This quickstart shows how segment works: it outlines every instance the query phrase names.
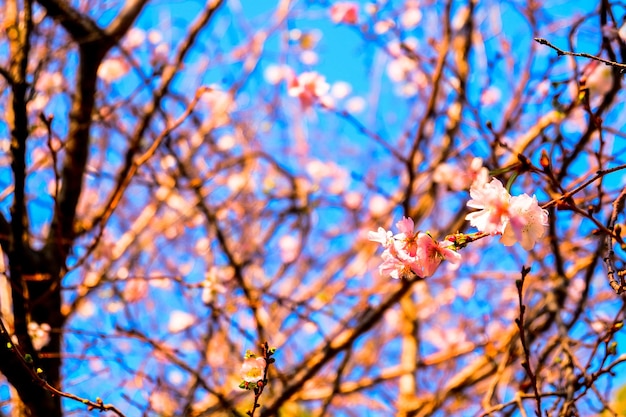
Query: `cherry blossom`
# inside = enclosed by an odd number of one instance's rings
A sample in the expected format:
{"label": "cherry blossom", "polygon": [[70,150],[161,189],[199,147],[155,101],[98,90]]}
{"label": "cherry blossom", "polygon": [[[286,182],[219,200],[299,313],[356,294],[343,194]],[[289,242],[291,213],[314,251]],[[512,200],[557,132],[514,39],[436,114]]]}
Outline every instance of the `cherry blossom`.
{"label": "cherry blossom", "polygon": [[476,208],[481,210],[466,215],[466,219],[481,232],[494,235],[502,234],[501,242],[506,246],[511,246],[518,241],[524,249],[529,250],[533,248],[538,239],[542,237],[548,224],[548,212],[540,207],[535,196],[524,194],[512,197],[499,180],[494,178],[491,182],[478,186],[473,186],[470,191],[472,198],[467,204],[470,208]]}
{"label": "cherry blossom", "polygon": [[50,342],[50,334],[51,328],[49,324],[45,323],[40,324],[35,322],[29,322],[28,325],[27,330],[32,342],[33,348],[37,351],[39,351]]}
{"label": "cherry blossom", "polygon": [[483,162],[482,158],[476,157],[471,160],[470,166],[464,169],[462,166],[447,163],[443,163],[438,165],[433,174],[433,181],[442,185],[447,186],[450,190],[457,191],[464,190],[472,187],[479,188],[489,181],[489,172],[487,168],[483,166]]}
{"label": "cherry blossom", "polygon": [[427,277],[433,275],[441,262],[445,260],[458,267],[461,260],[461,254],[449,248],[454,244],[448,241],[438,242],[433,239],[428,233],[419,233],[417,240],[417,257],[420,261],[420,265],[422,269],[421,277]]}
{"label": "cherry blossom", "polygon": [[244,381],[250,383],[255,383],[259,381],[264,379],[266,363],[265,358],[259,357],[250,356],[245,358],[240,371],[241,376]]}
{"label": "cherry blossom", "polygon": [[466,218],[472,226],[476,227],[479,231],[489,234],[502,234],[509,218],[509,206],[511,197],[500,181],[494,178],[491,182],[470,189],[470,194],[472,198],[467,204],[468,207],[479,209],[479,211],[468,214]]}
{"label": "cherry blossom", "polygon": [[442,261],[446,260],[454,265],[459,265],[462,256],[450,247],[455,245],[449,241],[437,242],[427,233],[414,231],[414,221],[410,218],[405,217],[396,223],[399,233],[394,235],[380,226],[376,232],[372,231],[368,232],[368,239],[381,244],[385,249],[381,256],[383,261],[379,268],[379,274],[388,275],[396,279],[400,279],[413,273],[423,278],[430,276],[434,273]]}
{"label": "cherry blossom", "polygon": [[178,310],[174,310],[170,315],[168,326],[168,331],[172,333],[177,333],[182,331],[188,328],[195,322],[196,318],[195,316],[189,313]]}
{"label": "cherry blossom", "polygon": [[221,282],[217,267],[213,266],[208,271],[202,284],[202,300],[205,305],[210,305],[214,301],[218,294],[222,294],[226,292],[226,288]]}
{"label": "cherry blossom", "polygon": [[358,13],[359,7],[357,3],[351,2],[339,2],[332,5],[330,9],[330,14],[331,20],[335,23],[356,24],[358,20]]}
{"label": "cherry blossom", "polygon": [[388,231],[381,227],[380,226],[376,232],[372,231],[368,232],[368,239],[371,241],[378,242],[385,248],[389,247],[393,237],[392,231]]}
{"label": "cherry blossom", "polygon": [[530,197],[526,194],[511,197],[510,207],[509,211],[511,215],[511,219],[507,224],[501,239],[502,243],[506,246],[512,246],[515,242],[519,242],[524,249],[531,250],[539,238],[544,236],[545,228],[548,224],[548,212],[540,207],[535,196]]}
{"label": "cherry blossom", "polygon": [[324,77],[316,72],[311,71],[302,73],[297,77],[292,79],[288,90],[288,94],[293,97],[298,97],[301,103],[303,109],[308,109],[318,100],[323,98],[328,92],[330,88]]}
{"label": "cherry blossom", "polygon": [[114,58],[109,58],[103,61],[98,70],[98,75],[104,82],[111,83],[121,78],[128,73],[130,67],[127,62],[120,57],[112,57]]}

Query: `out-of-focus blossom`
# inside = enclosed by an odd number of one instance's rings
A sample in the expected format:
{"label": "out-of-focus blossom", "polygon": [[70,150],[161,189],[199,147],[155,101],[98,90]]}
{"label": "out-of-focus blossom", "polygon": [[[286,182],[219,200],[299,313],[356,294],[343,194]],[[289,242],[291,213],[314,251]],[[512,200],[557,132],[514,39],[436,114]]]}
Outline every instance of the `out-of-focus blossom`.
{"label": "out-of-focus blossom", "polygon": [[202,284],[203,289],[202,294],[202,300],[205,305],[208,305],[212,303],[218,294],[222,294],[226,292],[225,286],[221,283],[217,268],[213,266],[208,271]]}
{"label": "out-of-focus blossom", "polygon": [[414,28],[421,22],[422,18],[422,13],[419,7],[419,3],[416,1],[409,1],[406,3],[406,7],[404,11],[400,16],[400,23],[404,28],[409,30]]}
{"label": "out-of-focus blossom", "polygon": [[378,35],[382,35],[389,31],[391,29],[395,27],[395,23],[391,20],[380,20],[382,21],[377,21],[374,25],[374,32]]}
{"label": "out-of-focus blossom", "polygon": [[47,94],[51,94],[62,90],[64,79],[63,74],[59,72],[42,72],[37,80],[36,85],[36,89],[43,92]]}
{"label": "out-of-focus blossom", "polygon": [[290,66],[284,65],[269,65],[264,72],[264,77],[266,81],[270,84],[274,85],[278,84],[283,81],[290,82],[296,76]]}
{"label": "out-of-focus blossom", "polygon": [[39,76],[36,83],[36,89],[37,93],[35,97],[28,102],[28,110],[31,112],[39,112],[44,109],[54,94],[62,91],[64,81],[63,74],[59,72],[42,72]]}
{"label": "out-of-focus blossom", "polygon": [[353,2],[337,2],[331,6],[330,11],[330,18],[334,23],[355,24],[358,22],[358,17],[359,7],[357,3]]}
{"label": "out-of-focus blossom", "polygon": [[122,295],[124,300],[130,303],[136,302],[141,300],[146,297],[149,289],[149,284],[145,279],[133,278],[126,281],[126,284]]}
{"label": "out-of-focus blossom", "polygon": [[494,86],[491,86],[482,92],[480,99],[481,105],[486,106],[490,106],[500,101],[502,94],[500,89]]}
{"label": "out-of-focus blossom", "polygon": [[361,193],[354,191],[350,191],[344,194],[344,202],[347,208],[354,210],[359,209],[362,205],[363,200],[363,196]]}
{"label": "out-of-focus blossom", "polygon": [[170,315],[168,326],[168,331],[171,333],[177,333],[182,331],[190,327],[194,322],[196,318],[192,314],[178,310],[174,310]]}
{"label": "out-of-focus blossom", "polygon": [[319,61],[319,57],[317,53],[313,51],[309,50],[304,50],[300,55],[300,62],[308,66],[312,66],[317,64]]}
{"label": "out-of-focus blossom", "polygon": [[311,107],[314,103],[327,94],[330,88],[324,77],[316,72],[304,72],[292,80],[289,87],[288,92],[290,96],[299,98],[302,108],[307,109]]}
{"label": "out-of-focus blossom", "polygon": [[124,46],[131,49],[138,47],[144,43],[146,39],[146,32],[143,30],[135,27],[130,29],[127,33],[123,41]]}
{"label": "out-of-focus blossom", "polygon": [[251,356],[246,358],[245,358],[240,371],[241,376],[244,381],[250,383],[255,383],[259,381],[264,379],[265,374],[266,360],[261,357],[257,357]]}
{"label": "out-of-focus blossom", "polygon": [[368,239],[382,245],[385,249],[381,256],[383,261],[379,268],[380,275],[388,275],[397,279],[409,276],[413,273],[423,278],[430,276],[437,270],[442,261],[446,260],[454,265],[458,265],[461,260],[461,255],[451,248],[454,244],[448,241],[437,242],[427,233],[415,232],[413,219],[405,217],[395,224],[400,232],[395,235],[381,227],[375,232],[368,232]]}
{"label": "out-of-focus blossom", "polygon": [[489,172],[487,168],[483,166],[482,158],[476,157],[471,160],[470,166],[465,169],[458,165],[443,163],[437,166],[433,174],[433,182],[446,186],[454,191],[464,190],[472,187],[479,188],[489,181]]}
{"label": "out-of-focus blossom", "polygon": [[155,412],[164,417],[170,417],[175,415],[178,406],[176,402],[169,393],[162,391],[155,391],[151,393],[149,398],[150,406]]}
{"label": "out-of-focus blossom", "polygon": [[278,244],[280,251],[280,257],[283,263],[288,263],[293,262],[297,257],[300,251],[300,240],[290,235],[285,235],[280,238]]}
{"label": "out-of-focus blossom", "polygon": [[583,76],[581,80],[581,85],[588,89],[588,93],[591,106],[597,105],[600,99],[613,88],[613,71],[612,67],[603,64],[597,61],[591,61],[587,67],[585,68]]}
{"label": "out-of-focus blossom", "polygon": [[306,170],[316,186],[324,186],[332,194],[343,194],[346,190],[349,184],[349,173],[342,167],[333,162],[325,162],[315,159],[308,162],[306,166]]}
{"label": "out-of-focus blossom", "polygon": [[160,43],[164,40],[163,39],[162,33],[154,29],[152,29],[148,31],[147,37],[149,42],[155,45]]}
{"label": "out-of-focus blossom", "polygon": [[360,113],[364,110],[366,106],[366,102],[364,98],[357,96],[356,97],[352,97],[347,100],[345,106],[347,111],[353,114]]}
{"label": "out-of-focus blossom", "polygon": [[390,209],[390,203],[386,197],[377,194],[372,197],[371,198],[368,205],[368,209],[371,216],[375,217],[379,217],[383,215],[387,214]]}
{"label": "out-of-focus blossom", "polygon": [[526,194],[511,197],[509,212],[511,217],[505,228],[501,241],[505,246],[512,246],[515,242],[519,242],[524,249],[531,250],[535,244],[544,234],[546,225],[548,227],[548,212],[540,207],[535,196],[531,197]]}
{"label": "out-of-focus blossom", "polygon": [[543,237],[548,221],[548,212],[540,207],[535,196],[530,197],[526,194],[511,196],[499,180],[495,179],[481,186],[472,187],[470,191],[472,199],[466,204],[470,207],[480,209],[479,211],[468,214],[466,218],[472,225],[482,232],[494,235],[502,234],[501,242],[507,246],[511,246],[518,241],[524,249],[528,250],[532,249],[539,238]]}
{"label": "out-of-focus blossom", "polygon": [[211,109],[211,116],[204,121],[202,129],[208,131],[226,124],[230,121],[230,113],[236,109],[236,104],[230,92],[224,91],[218,86],[211,85],[207,91],[202,94],[201,100]]}
{"label": "out-of-focus blossom", "polygon": [[419,44],[415,38],[407,38],[402,45],[397,42],[392,42],[388,44],[388,49],[389,53],[393,58],[387,65],[386,72],[391,81],[399,84],[396,92],[402,96],[411,96],[428,87],[429,81],[425,74],[418,66],[416,60],[406,54],[405,48],[415,51],[419,49]]}
{"label": "out-of-focus blossom", "polygon": [[113,57],[103,61],[98,69],[98,77],[104,81],[110,83],[115,81],[123,77],[128,72],[130,68],[127,62],[123,58],[119,57]]}
{"label": "out-of-focus blossom", "polygon": [[36,351],[39,351],[50,342],[50,334],[51,328],[49,324],[45,323],[40,324],[35,322],[29,322],[27,330],[29,336],[30,336],[33,347]]}
{"label": "out-of-focus blossom", "polygon": [[385,248],[388,248],[392,242],[393,238],[393,233],[390,231],[388,231],[381,227],[379,227],[377,231],[368,231],[368,240],[376,242],[380,244]]}
{"label": "out-of-focus blossom", "polygon": [[336,82],[332,85],[330,93],[333,97],[338,99],[342,99],[348,96],[350,93],[352,89],[350,84],[346,82],[342,81],[338,81],[340,82]]}

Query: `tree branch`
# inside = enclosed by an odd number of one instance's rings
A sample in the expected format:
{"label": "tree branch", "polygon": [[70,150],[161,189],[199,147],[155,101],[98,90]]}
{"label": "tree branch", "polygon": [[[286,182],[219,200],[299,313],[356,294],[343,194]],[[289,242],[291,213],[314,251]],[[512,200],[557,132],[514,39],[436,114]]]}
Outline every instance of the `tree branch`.
{"label": "tree branch", "polygon": [[86,43],[90,43],[102,38],[103,32],[101,28],[89,17],[79,12],[63,0],[37,0],[37,2],[45,8],[48,16],[58,22],[78,44]]}
{"label": "tree branch", "polygon": [[601,62],[609,66],[615,67],[620,69],[622,73],[626,71],[626,64],[624,64],[602,58],[591,54],[585,53],[579,53],[562,50],[550,42],[546,39],[542,38],[535,38],[534,40],[540,44],[545,45],[555,50],[559,56],[570,56],[587,58]]}
{"label": "tree branch", "polygon": [[113,20],[105,30],[105,32],[108,36],[116,41],[116,42],[124,36],[148,1],[149,0],[128,0],[125,4],[123,8],[119,13],[115,20]]}

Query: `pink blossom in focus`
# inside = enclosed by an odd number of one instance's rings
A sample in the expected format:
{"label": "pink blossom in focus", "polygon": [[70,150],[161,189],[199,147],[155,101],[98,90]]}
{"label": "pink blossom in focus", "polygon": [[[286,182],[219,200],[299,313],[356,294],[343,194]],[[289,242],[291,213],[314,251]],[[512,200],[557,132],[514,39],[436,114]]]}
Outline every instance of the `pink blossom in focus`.
{"label": "pink blossom in focus", "polygon": [[499,180],[494,178],[492,181],[481,186],[473,186],[470,190],[470,194],[472,198],[467,204],[468,207],[479,209],[479,211],[468,214],[466,218],[472,226],[476,227],[479,231],[489,234],[502,234],[509,218],[509,208],[511,196]]}
{"label": "pink blossom in focus", "polygon": [[507,246],[512,246],[515,242],[519,242],[524,249],[531,250],[534,246],[537,240],[544,235],[545,228],[548,224],[548,212],[540,207],[535,196],[531,197],[526,194],[511,197],[509,213],[511,217],[505,228],[504,232],[501,238],[502,243]]}
{"label": "pink blossom in focus", "polygon": [[330,14],[331,20],[335,23],[356,24],[358,20],[358,15],[359,7],[357,3],[351,2],[339,2],[332,5],[330,9]]}
{"label": "pink blossom in focus", "polygon": [[436,242],[431,236],[426,233],[419,233],[417,240],[417,257],[420,261],[419,263],[422,269],[418,275],[425,277],[433,275],[440,263],[444,260],[458,266],[461,260],[461,255],[448,247],[454,244],[448,241]]}
{"label": "pink blossom in focus", "polygon": [[289,86],[288,94],[293,97],[298,97],[301,103],[303,109],[309,109],[314,103],[328,93],[330,88],[329,84],[325,81],[325,77],[315,72],[303,72],[298,77],[292,79]]}
{"label": "pink blossom in focus", "polygon": [[540,207],[535,196],[530,197],[526,194],[511,196],[499,180],[493,179],[492,181],[481,186],[472,186],[470,192],[472,199],[466,204],[470,207],[481,210],[466,215],[466,219],[481,232],[492,234],[502,234],[501,242],[507,246],[511,246],[518,241],[524,249],[528,250],[532,249],[539,238],[543,237],[548,221],[548,212]]}
{"label": "pink blossom in focus", "polygon": [[461,260],[461,255],[451,248],[454,244],[448,241],[437,242],[427,233],[415,232],[412,218],[404,217],[395,224],[400,232],[394,235],[380,226],[377,232],[369,232],[368,239],[379,243],[385,248],[381,256],[383,261],[379,268],[379,274],[399,279],[415,274],[423,278],[430,276],[434,273],[442,261],[446,260],[457,266]]}
{"label": "pink blossom in focus", "polygon": [[261,357],[246,357],[242,365],[240,373],[243,380],[249,383],[255,383],[259,381],[264,379],[265,370],[266,364],[266,360]]}

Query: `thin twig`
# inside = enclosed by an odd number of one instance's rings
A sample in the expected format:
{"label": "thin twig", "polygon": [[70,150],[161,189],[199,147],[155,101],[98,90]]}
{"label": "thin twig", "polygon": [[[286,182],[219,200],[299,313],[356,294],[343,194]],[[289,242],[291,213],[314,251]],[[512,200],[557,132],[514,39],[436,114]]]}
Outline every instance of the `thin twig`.
{"label": "thin twig", "polygon": [[624,64],[602,58],[591,54],[585,53],[581,53],[566,51],[559,48],[551,43],[547,40],[543,38],[535,38],[534,40],[539,43],[547,46],[555,50],[559,56],[570,56],[587,58],[601,62],[609,66],[612,66],[620,69],[622,73],[626,71],[626,64]]}
{"label": "thin twig", "polygon": [[524,280],[530,271],[530,267],[522,267],[521,275],[521,279],[517,280],[516,284],[518,292],[520,315],[515,321],[519,329],[520,339],[524,352],[524,361],[522,362],[522,366],[527,374],[534,390],[536,402],[536,415],[541,417],[541,396],[538,389],[536,376],[533,372],[530,363],[530,352],[525,335],[524,322],[524,315],[526,307],[523,303],[522,291]]}

